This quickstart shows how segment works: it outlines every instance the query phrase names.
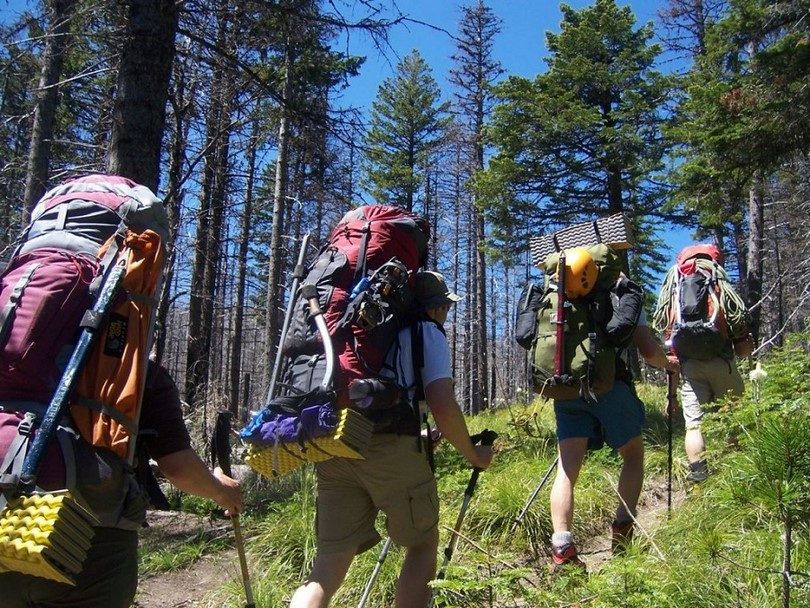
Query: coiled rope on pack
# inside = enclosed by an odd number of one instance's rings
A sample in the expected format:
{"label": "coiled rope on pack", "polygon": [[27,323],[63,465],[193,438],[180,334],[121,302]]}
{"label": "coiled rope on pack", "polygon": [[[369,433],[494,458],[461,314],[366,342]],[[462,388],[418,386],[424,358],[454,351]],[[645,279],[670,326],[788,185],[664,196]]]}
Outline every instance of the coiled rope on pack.
{"label": "coiled rope on pack", "polygon": [[[719,293],[720,305],[728,323],[732,338],[737,337],[746,330],[746,306],[742,299],[733,288],[727,273],[724,268],[711,260],[699,258],[690,261],[695,264],[697,270],[708,276],[713,277],[717,284]],[[661,332],[668,332],[675,315],[673,307],[677,304],[674,297],[676,291],[679,274],[678,265],[671,267],[667,273],[662,287],[658,295],[656,307],[652,316],[652,325],[655,330]]]}

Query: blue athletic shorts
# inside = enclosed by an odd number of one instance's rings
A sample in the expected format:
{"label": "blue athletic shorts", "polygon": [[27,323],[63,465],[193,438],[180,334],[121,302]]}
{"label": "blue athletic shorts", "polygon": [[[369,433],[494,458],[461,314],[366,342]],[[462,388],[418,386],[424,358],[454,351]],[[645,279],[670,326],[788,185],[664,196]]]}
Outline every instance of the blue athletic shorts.
{"label": "blue athletic shorts", "polygon": [[595,403],[589,403],[582,399],[556,400],[554,404],[557,426],[557,440],[585,437],[598,442],[602,437],[612,449],[618,449],[635,437],[640,435],[645,418],[644,407],[632,388],[622,381],[616,381],[612,389],[607,393],[598,397]]}

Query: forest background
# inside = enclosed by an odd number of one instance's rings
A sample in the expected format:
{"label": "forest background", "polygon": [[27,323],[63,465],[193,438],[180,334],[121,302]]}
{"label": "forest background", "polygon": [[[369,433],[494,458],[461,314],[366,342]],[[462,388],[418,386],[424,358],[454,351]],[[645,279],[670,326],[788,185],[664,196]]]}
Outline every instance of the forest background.
{"label": "forest background", "polygon": [[[161,193],[173,222],[170,264],[159,313],[157,353],[181,384],[189,409],[205,422],[210,411],[226,407],[243,418],[263,402],[287,296],[288,279],[304,234],[311,234],[310,258],[339,217],[359,202],[397,203],[428,216],[435,232],[429,260],[466,299],[452,313],[450,333],[460,400],[470,414],[529,393],[525,353],[514,343],[512,321],[516,298],[532,271],[527,249],[528,237],[619,211],[631,218],[637,241],[624,263],[653,296],[662,272],[671,261],[673,227],[720,245],[749,307],[759,355],[805,327],[808,308],[808,173],[810,21],[807,0],[665,0],[653,5],[599,0],[589,4],[474,2],[443,10],[437,23],[429,3],[218,0],[211,2],[48,0],[24,5],[6,1],[0,38],[0,245],[11,246],[37,197],[70,174],[107,171],[127,175]],[[512,32],[498,13],[514,15],[517,8],[523,30]],[[437,59],[438,41],[449,42],[447,55]],[[527,31],[541,11],[547,22]],[[366,56],[377,68],[365,72]]]}

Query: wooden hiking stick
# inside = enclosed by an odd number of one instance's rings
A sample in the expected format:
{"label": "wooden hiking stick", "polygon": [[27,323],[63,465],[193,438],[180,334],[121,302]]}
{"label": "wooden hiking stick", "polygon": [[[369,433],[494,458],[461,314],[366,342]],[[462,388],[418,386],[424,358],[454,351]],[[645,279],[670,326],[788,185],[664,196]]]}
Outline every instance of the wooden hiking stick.
{"label": "wooden hiking stick", "polygon": [[[232,477],[230,453],[231,412],[225,411],[219,411],[217,416],[213,440],[214,446],[214,456],[224,474]],[[255,608],[255,604],[252,591],[239,515],[232,514],[231,519],[240,566],[241,575],[246,598],[245,608]]]}

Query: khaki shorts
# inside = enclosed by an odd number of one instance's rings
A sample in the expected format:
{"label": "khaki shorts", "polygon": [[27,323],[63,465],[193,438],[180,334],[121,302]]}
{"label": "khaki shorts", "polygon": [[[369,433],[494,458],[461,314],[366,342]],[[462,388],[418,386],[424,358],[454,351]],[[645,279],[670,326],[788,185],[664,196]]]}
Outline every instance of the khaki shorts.
{"label": "khaki shorts", "polygon": [[430,469],[425,450],[418,451],[416,436],[381,434],[373,437],[364,460],[334,458],[317,464],[317,518],[316,523],[318,552],[324,554],[355,550],[358,554],[369,549],[381,540],[375,526],[376,515],[381,511],[385,513],[388,534],[396,544],[406,547],[421,545],[429,539],[437,528],[439,512],[435,477]]}
{"label": "khaki shorts", "polygon": [[699,429],[704,413],[705,406],[714,401],[729,394],[736,396],[742,396],[744,389],[743,381],[734,360],[729,361],[721,357],[716,357],[710,360],[704,361],[691,359],[683,361],[681,366],[682,382],[682,405],[686,429]]}

